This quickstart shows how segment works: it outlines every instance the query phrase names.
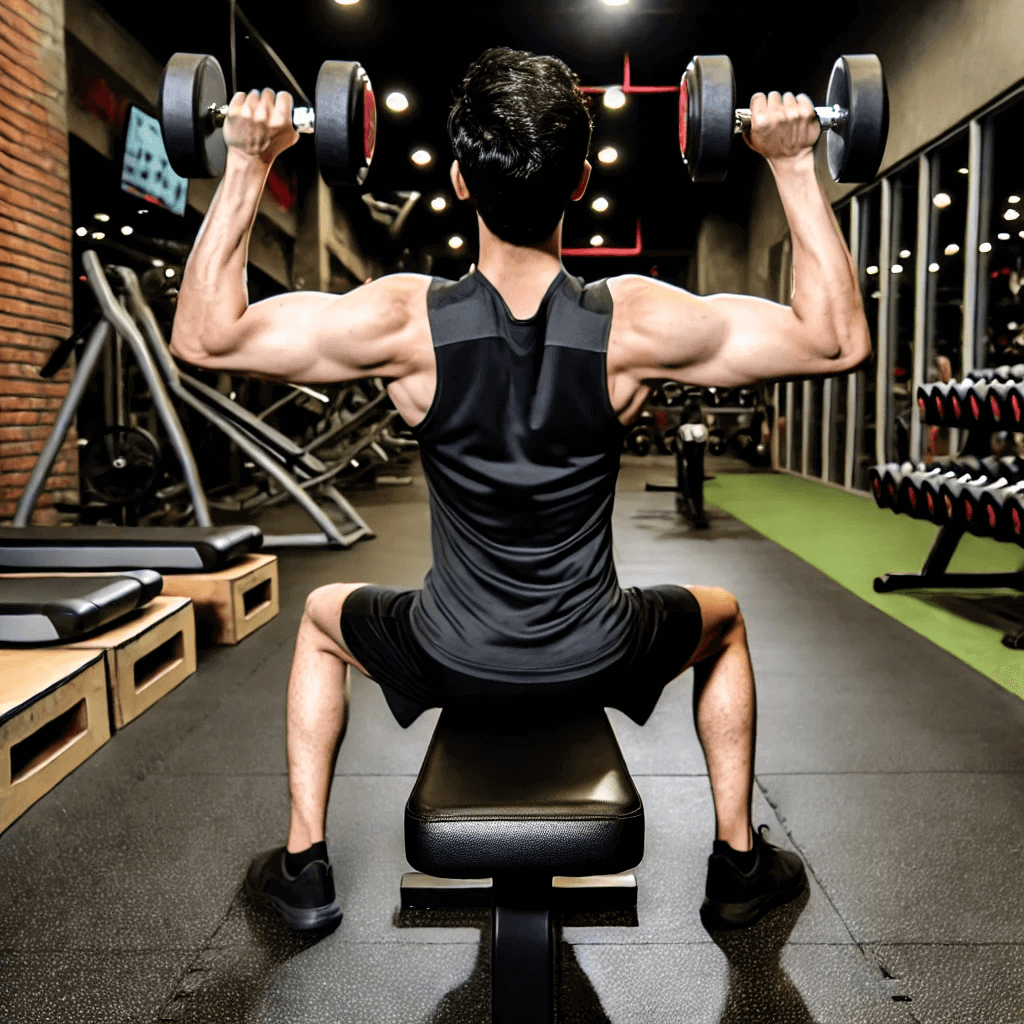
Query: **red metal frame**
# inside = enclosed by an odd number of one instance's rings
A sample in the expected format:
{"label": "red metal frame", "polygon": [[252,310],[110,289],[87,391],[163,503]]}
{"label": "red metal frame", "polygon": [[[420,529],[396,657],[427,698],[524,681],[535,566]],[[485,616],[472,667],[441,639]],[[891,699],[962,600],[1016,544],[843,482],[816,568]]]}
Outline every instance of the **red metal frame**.
{"label": "red metal frame", "polygon": [[679,93],[679,86],[633,86],[630,82],[630,59],[628,53],[624,53],[623,85],[619,86],[607,86],[583,87],[582,92],[587,93],[603,93],[612,88],[620,88],[624,94]]}
{"label": "red metal frame", "polygon": [[[624,94],[656,94],[679,93],[680,86],[631,86],[631,70],[629,54],[624,52],[623,81],[622,86],[607,86],[583,87],[582,92],[600,94],[611,88],[620,88]],[[634,248],[593,247],[562,250],[562,256],[602,256],[619,257],[640,256],[643,250],[640,220],[638,218],[636,229],[636,243]]]}

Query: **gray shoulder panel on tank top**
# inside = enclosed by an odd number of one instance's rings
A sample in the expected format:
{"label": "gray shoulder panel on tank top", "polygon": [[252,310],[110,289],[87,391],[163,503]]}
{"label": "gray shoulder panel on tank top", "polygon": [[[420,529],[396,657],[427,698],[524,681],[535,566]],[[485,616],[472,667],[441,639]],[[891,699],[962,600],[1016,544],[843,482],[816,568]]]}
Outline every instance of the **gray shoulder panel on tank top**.
{"label": "gray shoulder panel on tank top", "polygon": [[[567,277],[562,290],[562,296],[569,301],[553,302],[549,311],[545,341],[545,345],[565,347],[594,352],[606,352],[611,321],[612,305],[610,293],[604,280],[582,287],[582,279]],[[587,325],[587,329],[580,331],[581,322]]]}
{"label": "gray shoulder panel on tank top", "polygon": [[463,301],[481,287],[472,274],[455,282],[435,277],[428,291],[428,309],[434,347],[438,348],[452,344],[494,335],[494,320],[487,303]]}

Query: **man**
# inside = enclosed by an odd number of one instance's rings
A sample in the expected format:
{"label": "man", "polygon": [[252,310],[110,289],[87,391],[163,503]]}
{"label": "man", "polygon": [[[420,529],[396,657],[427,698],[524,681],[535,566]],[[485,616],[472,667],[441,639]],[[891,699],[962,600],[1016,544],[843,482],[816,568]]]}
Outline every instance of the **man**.
{"label": "man", "polygon": [[246,887],[296,929],[316,929],[341,919],[323,832],[333,769],[347,714],[347,672],[354,665],[379,684],[398,722],[407,727],[422,710],[448,702],[507,698],[529,693],[554,700],[618,707],[643,725],[667,683],[694,666],[694,719],[708,764],[717,825],[702,916],[709,927],[744,927],[807,887],[800,858],[769,845],[750,823],[756,714],[754,681],[744,624],[735,596],[717,587],[671,586],[621,591],[612,559],[610,522],[623,433],[658,380],[731,387],[784,376],[840,374],[867,358],[871,347],[852,261],[814,173],[812,149],[821,129],[807,96],[754,95],[749,145],[771,165],[791,230],[795,281],[791,307],[741,295],[698,297],[652,278],[630,275],[584,286],[560,265],[561,222],[566,203],[583,197],[589,178],[590,113],[576,76],[554,58],[494,48],[470,66],[449,118],[455,192],[478,208],[479,257],[476,269],[458,282],[398,273],[342,295],[294,292],[247,306],[244,277],[248,236],[269,166],[298,137],[290,125],[291,96],[269,91],[233,96],[224,132],[229,148],[225,172],[183,275],[171,345],[176,356],[201,367],[313,384],[381,375],[399,412],[417,435],[431,498],[433,565],[420,591],[394,591],[359,583],[329,584],[310,593],[300,625],[288,688],[286,726],[292,815],[287,845],[255,858]]}

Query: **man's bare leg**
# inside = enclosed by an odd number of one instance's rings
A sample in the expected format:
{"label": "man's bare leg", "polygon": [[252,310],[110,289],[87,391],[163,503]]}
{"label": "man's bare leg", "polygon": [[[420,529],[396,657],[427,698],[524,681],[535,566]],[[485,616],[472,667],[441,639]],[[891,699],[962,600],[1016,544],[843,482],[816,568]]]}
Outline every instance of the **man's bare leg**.
{"label": "man's bare leg", "polygon": [[744,624],[737,599],[722,588],[688,586],[701,605],[703,623],[701,642],[687,665],[695,670],[693,705],[694,721],[707,763],[716,816],[717,838],[725,841],[736,851],[746,851],[752,848],[751,809],[756,728],[756,697],[753,672]]}
{"label": "man's bare leg", "polygon": [[287,692],[287,749],[291,803],[291,818],[287,849],[291,854],[300,852],[325,839],[326,814],[335,765],[348,716],[348,675],[350,665],[362,668],[345,646],[340,627],[342,608],[346,597],[363,584],[332,584],[317,589],[308,596],[299,628]]}

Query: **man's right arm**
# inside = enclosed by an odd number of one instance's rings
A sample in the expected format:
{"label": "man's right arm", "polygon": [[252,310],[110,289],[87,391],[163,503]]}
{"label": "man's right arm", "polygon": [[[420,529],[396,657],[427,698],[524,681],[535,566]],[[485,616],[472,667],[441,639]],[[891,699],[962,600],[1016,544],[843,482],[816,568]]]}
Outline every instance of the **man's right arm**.
{"label": "man's right arm", "polygon": [[724,294],[700,297],[658,281],[638,276],[617,279],[612,295],[630,358],[632,375],[638,380],[665,379],[706,386],[735,386],[780,378],[840,374],[855,368],[871,354],[871,343],[854,265],[827,200],[815,176],[812,146],[821,130],[809,98],[773,93],[767,98],[760,93],[751,99],[752,129],[747,143],[769,161],[789,225],[792,240],[794,289],[790,306],[754,297]]}

